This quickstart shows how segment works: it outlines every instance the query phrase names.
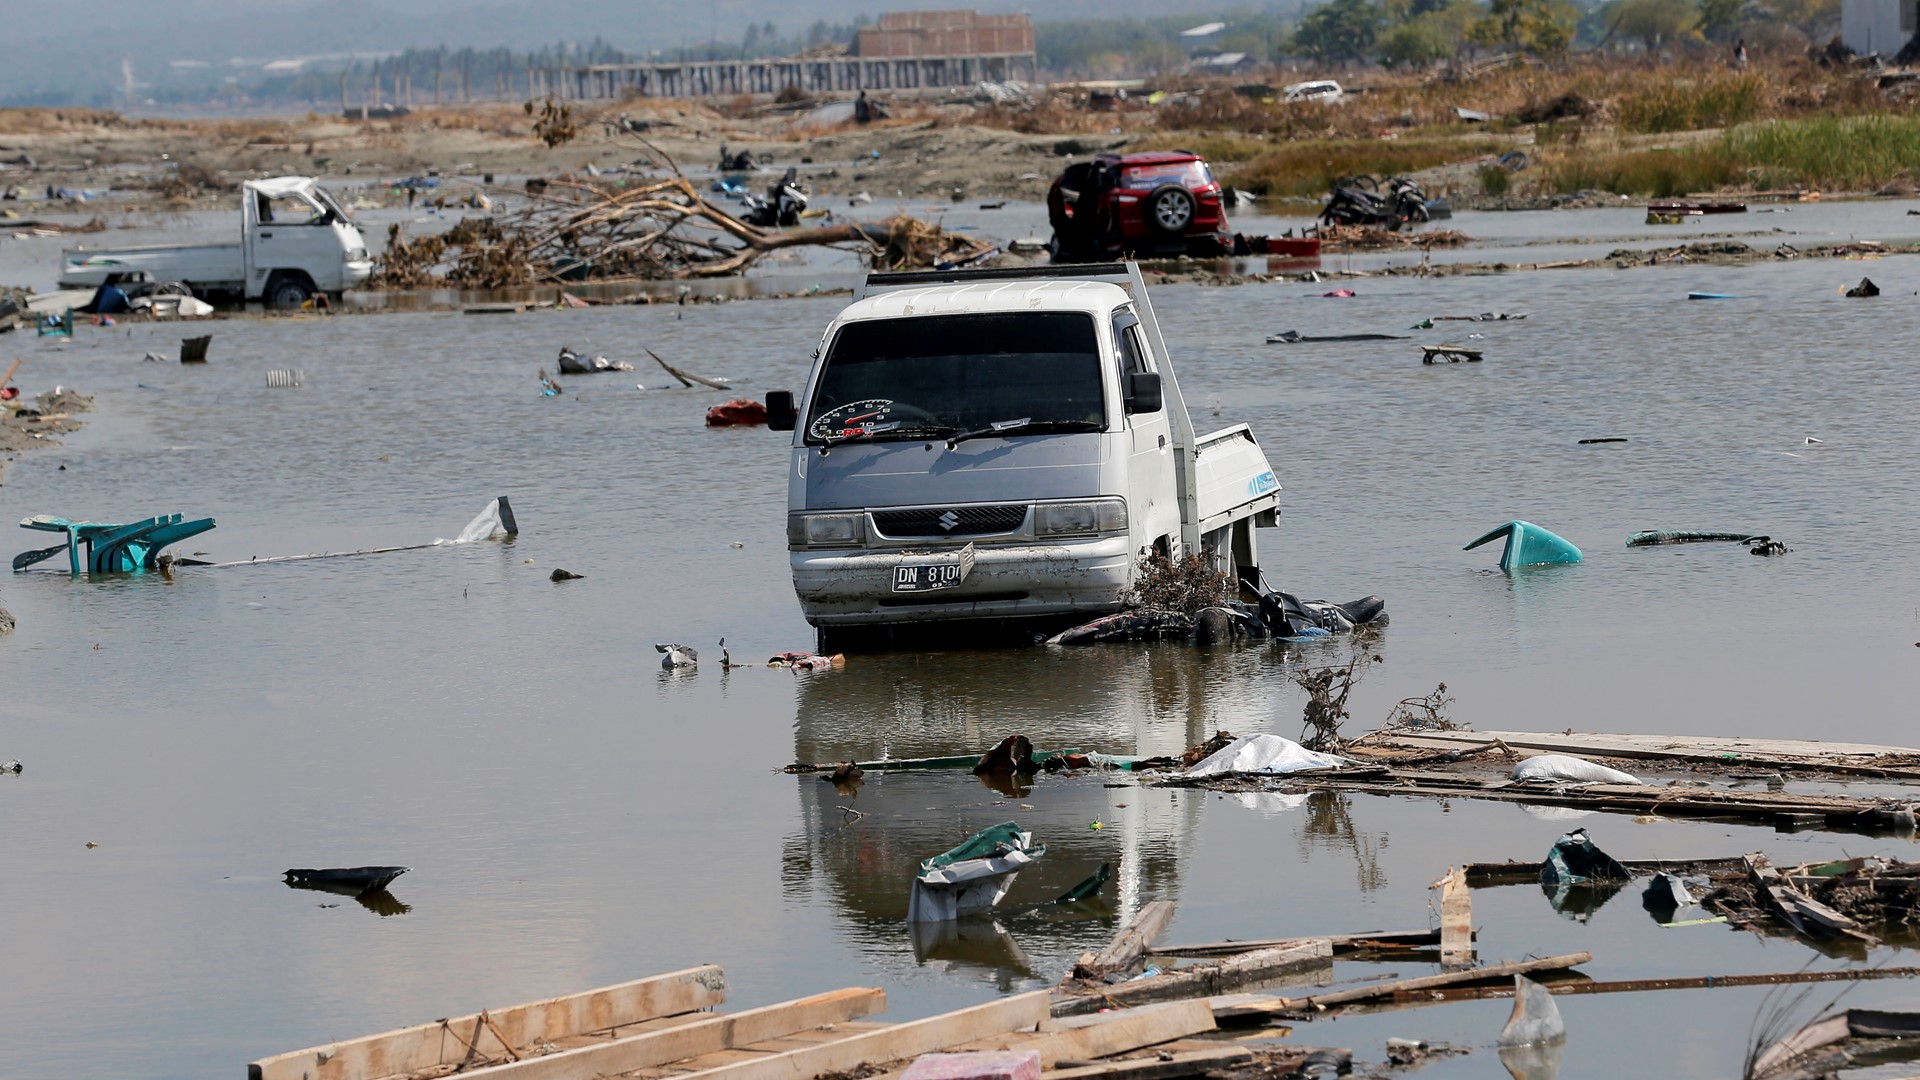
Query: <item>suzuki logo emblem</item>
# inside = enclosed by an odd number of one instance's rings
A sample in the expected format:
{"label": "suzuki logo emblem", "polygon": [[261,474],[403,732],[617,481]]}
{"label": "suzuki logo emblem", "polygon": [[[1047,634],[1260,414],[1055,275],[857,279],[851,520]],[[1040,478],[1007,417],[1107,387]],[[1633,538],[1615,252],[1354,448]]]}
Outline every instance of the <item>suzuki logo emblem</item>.
{"label": "suzuki logo emblem", "polygon": [[938,523],[944,530],[949,532],[959,524],[961,519],[957,513],[950,509],[936,519]]}

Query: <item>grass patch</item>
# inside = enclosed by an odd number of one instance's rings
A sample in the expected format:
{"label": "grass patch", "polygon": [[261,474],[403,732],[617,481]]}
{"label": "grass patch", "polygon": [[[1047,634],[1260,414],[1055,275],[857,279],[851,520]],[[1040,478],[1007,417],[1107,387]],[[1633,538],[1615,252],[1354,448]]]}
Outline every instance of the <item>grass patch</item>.
{"label": "grass patch", "polygon": [[1508,149],[1508,143],[1482,137],[1420,140],[1321,140],[1296,142],[1275,146],[1230,172],[1230,183],[1262,195],[1314,197],[1324,194],[1335,179],[1356,175],[1393,176],[1448,164],[1472,160]]}
{"label": "grass patch", "polygon": [[1662,133],[1737,125],[1757,117],[1768,100],[1768,84],[1759,71],[1712,73],[1698,79],[1679,78],[1647,81],[1639,88],[1623,94],[1618,101],[1618,124],[1621,130],[1644,133]]}
{"label": "grass patch", "polygon": [[1706,192],[1739,184],[1757,188],[1802,187],[1827,190],[1871,190],[1899,178],[1920,175],[1920,116],[1865,115],[1815,118],[1740,125],[1714,138],[1685,146],[1661,149],[1602,151],[1590,148],[1548,162],[1542,172],[1550,189],[1560,193],[1596,190],[1660,198]]}
{"label": "grass patch", "polygon": [[1755,171],[1760,187],[1798,184],[1827,189],[1863,190],[1878,187],[1898,177],[1920,173],[1920,116],[1865,115],[1845,117],[1825,117],[1742,126],[1726,133],[1723,140],[1729,152]]}
{"label": "grass patch", "polygon": [[1664,198],[1714,190],[1742,180],[1746,176],[1740,162],[1731,155],[1723,141],[1710,141],[1682,147],[1608,152],[1584,151],[1551,163],[1545,171],[1551,190],[1567,194],[1590,190]]}
{"label": "grass patch", "polygon": [[1512,173],[1502,165],[1482,165],[1479,170],[1479,179],[1483,195],[1498,197],[1508,193]]}

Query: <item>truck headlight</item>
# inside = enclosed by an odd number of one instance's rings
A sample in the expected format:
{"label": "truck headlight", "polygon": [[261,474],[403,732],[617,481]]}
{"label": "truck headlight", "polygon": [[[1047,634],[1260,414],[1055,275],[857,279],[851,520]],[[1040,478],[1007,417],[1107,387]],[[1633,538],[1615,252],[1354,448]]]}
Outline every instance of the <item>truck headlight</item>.
{"label": "truck headlight", "polygon": [[861,547],[866,543],[865,513],[850,513],[819,513],[790,515],[788,522],[788,545],[793,548],[814,547]]}
{"label": "truck headlight", "polygon": [[1034,504],[1034,529],[1036,537],[1099,536],[1126,532],[1128,525],[1126,505],[1122,498]]}

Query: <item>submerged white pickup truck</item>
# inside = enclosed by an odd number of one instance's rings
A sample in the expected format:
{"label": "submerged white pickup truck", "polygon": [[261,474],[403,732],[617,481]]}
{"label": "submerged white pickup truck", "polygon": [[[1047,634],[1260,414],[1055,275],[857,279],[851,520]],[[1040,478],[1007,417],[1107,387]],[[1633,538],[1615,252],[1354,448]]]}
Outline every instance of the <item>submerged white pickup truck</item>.
{"label": "submerged white pickup truck", "polygon": [[264,301],[270,308],[295,308],[319,293],[338,299],[340,293],[364,283],[373,271],[365,238],[344,209],[311,177],[281,177],[244,182],[241,195],[241,240],[235,243],[70,249],[64,252],[59,284],[64,289],[94,287],[144,275],[156,283],[183,282],[196,296],[221,295]]}
{"label": "submerged white pickup truck", "polygon": [[1255,527],[1277,524],[1280,485],[1252,431],[1244,423],[1197,437],[1138,268],[1129,264],[872,274],[826,331],[803,394],[776,390],[766,400],[772,428],[792,431],[787,530],[793,586],[824,651],[850,631],[949,620],[1040,620],[1058,625],[1119,610],[1146,553],[1201,554],[1234,580],[1258,581]]}

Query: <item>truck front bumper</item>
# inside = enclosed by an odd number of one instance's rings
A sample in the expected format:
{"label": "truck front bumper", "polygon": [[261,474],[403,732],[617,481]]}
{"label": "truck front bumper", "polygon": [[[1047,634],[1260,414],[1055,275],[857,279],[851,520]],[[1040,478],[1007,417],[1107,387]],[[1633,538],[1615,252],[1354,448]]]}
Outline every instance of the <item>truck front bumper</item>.
{"label": "truck front bumper", "polygon": [[372,276],[374,265],[372,259],[347,261],[343,265],[341,290],[353,289],[362,285]]}
{"label": "truck front bumper", "polygon": [[1121,594],[1131,583],[1132,555],[1128,536],[976,548],[973,570],[959,586],[928,592],[893,592],[896,567],[951,556],[953,548],[928,551],[804,550],[789,553],[794,584],[805,618],[813,625],[872,625],[943,620],[1032,617],[1084,613],[1091,617],[1118,609]]}

